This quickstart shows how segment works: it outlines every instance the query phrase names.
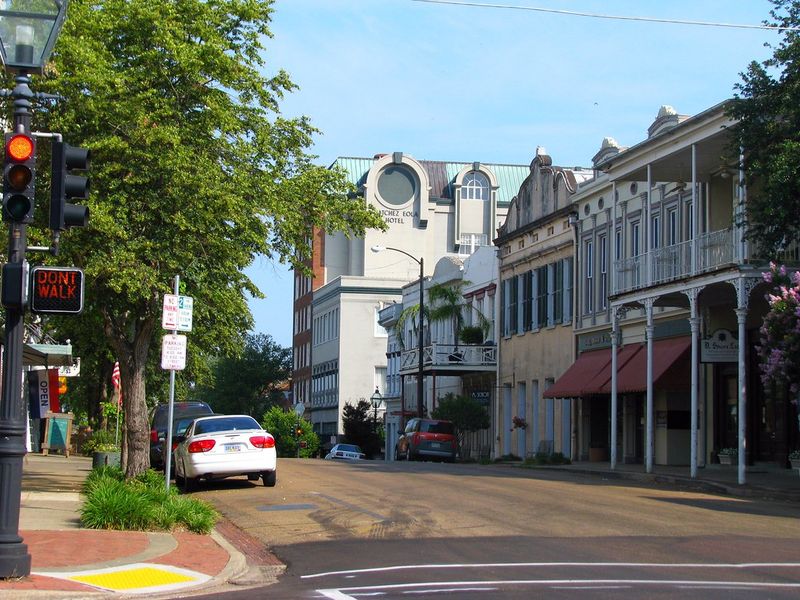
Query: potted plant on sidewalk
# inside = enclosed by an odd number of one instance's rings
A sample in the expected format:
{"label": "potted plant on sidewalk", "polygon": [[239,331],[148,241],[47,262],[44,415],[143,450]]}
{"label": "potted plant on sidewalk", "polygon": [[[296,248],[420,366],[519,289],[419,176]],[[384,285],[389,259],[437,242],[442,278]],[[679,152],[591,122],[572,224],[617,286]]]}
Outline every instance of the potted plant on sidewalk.
{"label": "potted plant on sidewalk", "polygon": [[720,464],[725,465],[730,465],[734,464],[738,462],[738,449],[736,448],[729,447],[720,449],[717,455],[719,460]]}
{"label": "potted plant on sidewalk", "polygon": [[104,429],[100,429],[92,433],[92,434],[83,445],[82,452],[86,455],[92,456],[92,467],[95,468],[101,466],[119,466],[120,462],[120,450],[119,446],[114,439],[114,434]]}

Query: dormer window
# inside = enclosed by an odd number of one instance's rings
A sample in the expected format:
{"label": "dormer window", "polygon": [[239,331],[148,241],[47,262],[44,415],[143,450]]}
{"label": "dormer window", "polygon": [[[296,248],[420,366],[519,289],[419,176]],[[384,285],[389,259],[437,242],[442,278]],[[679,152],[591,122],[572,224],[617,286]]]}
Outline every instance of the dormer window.
{"label": "dormer window", "polygon": [[473,171],[465,175],[461,189],[461,200],[477,200],[488,201],[490,188],[488,178],[482,173],[477,171]]}

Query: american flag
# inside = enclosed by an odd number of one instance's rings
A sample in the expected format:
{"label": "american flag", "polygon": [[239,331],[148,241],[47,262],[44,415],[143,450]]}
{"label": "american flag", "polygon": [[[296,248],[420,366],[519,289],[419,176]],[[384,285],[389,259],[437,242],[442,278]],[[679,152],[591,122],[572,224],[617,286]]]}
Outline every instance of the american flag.
{"label": "american flag", "polygon": [[113,370],[111,379],[113,387],[117,390],[118,396],[118,402],[121,406],[122,398],[122,393],[120,387],[121,381],[120,376],[120,372],[119,363],[115,362]]}

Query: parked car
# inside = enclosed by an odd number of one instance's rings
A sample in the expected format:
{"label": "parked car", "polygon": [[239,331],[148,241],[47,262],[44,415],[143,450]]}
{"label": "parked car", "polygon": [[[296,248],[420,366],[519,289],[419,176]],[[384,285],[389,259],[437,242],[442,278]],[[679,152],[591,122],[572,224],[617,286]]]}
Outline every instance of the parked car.
{"label": "parked car", "polygon": [[[210,416],[214,413],[201,412],[203,413],[194,413],[179,417],[174,417],[173,420],[171,464],[171,473],[174,478],[174,452],[177,446],[176,438],[180,435],[184,435],[189,426],[197,418],[203,416]],[[161,451],[162,463],[167,454],[166,449],[167,439],[165,435],[161,445]]]}
{"label": "parked car", "polygon": [[353,460],[363,459],[366,456],[358,445],[340,443],[333,446],[331,450],[324,458],[330,460],[336,459]]}
{"label": "parked car", "polygon": [[201,480],[216,480],[236,476],[246,476],[251,482],[262,478],[264,486],[271,487],[276,486],[277,458],[274,437],[262,428],[255,419],[246,415],[216,415],[195,418],[183,435],[177,435],[177,444],[174,454],[176,484],[185,491],[192,491]]}
{"label": "parked car", "polygon": [[[150,466],[155,469],[164,469],[164,447],[168,424],[167,425],[169,404],[159,404],[153,408],[150,421],[151,425],[150,434]],[[173,402],[173,423],[186,416],[192,416],[209,415],[213,412],[208,404],[204,402],[191,401],[193,402]]]}
{"label": "parked car", "polygon": [[412,418],[407,424],[405,430],[400,436],[395,448],[395,456],[397,460],[404,459],[410,461],[425,458],[438,459],[454,463],[458,450],[458,445],[454,425],[451,421],[417,418]]}

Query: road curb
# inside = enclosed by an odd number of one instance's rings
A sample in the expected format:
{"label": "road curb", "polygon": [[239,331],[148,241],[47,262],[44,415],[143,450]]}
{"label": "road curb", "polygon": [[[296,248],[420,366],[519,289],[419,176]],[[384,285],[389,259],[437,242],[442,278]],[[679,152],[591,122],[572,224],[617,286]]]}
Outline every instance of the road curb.
{"label": "road curb", "polygon": [[741,486],[688,477],[655,473],[638,473],[626,471],[602,471],[572,467],[543,465],[539,466],[527,466],[521,468],[533,470],[548,470],[609,479],[629,480],[647,484],[660,483],[688,487],[694,490],[712,493],[720,493],[734,497],[753,498],[789,502],[800,502],[800,494],[767,488],[758,488],[746,485]]}

